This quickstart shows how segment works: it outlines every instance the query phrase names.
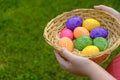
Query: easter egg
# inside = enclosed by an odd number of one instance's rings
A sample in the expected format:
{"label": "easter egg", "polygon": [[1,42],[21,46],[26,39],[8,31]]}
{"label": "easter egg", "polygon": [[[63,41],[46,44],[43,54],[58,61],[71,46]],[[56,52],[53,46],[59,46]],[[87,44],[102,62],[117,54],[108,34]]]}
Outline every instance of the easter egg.
{"label": "easter egg", "polygon": [[108,35],[108,30],[106,28],[100,27],[98,28],[93,28],[95,29],[91,30],[90,35],[92,39],[93,37],[93,39],[97,37],[101,37],[106,38]]}
{"label": "easter egg", "polygon": [[92,44],[92,39],[88,36],[82,36],[78,38],[74,41],[74,47],[79,50],[81,51],[81,50],[87,46]]}
{"label": "easter egg", "polygon": [[81,51],[81,54],[84,56],[91,56],[96,54],[101,51],[99,49],[99,48],[93,45],[91,45],[86,47]]}
{"label": "easter egg", "polygon": [[103,51],[107,49],[109,45],[108,41],[104,38],[102,37],[98,37],[93,40],[93,44],[99,48],[101,52],[102,51]]}
{"label": "easter egg", "polygon": [[71,39],[72,41],[73,39],[73,32],[69,29],[65,29],[67,28],[63,29],[60,33],[60,38],[65,37],[67,37]]}
{"label": "easter egg", "polygon": [[89,32],[86,28],[82,27],[76,27],[73,32],[74,37],[77,38],[84,35],[88,35],[89,37]]}
{"label": "easter egg", "polygon": [[89,19],[85,19],[83,22],[83,28],[84,26],[87,30],[91,31],[92,29],[100,26],[100,22],[92,18],[87,18]]}
{"label": "easter egg", "polygon": [[62,48],[63,47],[67,49],[72,52],[73,50],[73,43],[71,39],[67,37],[65,37],[61,38],[58,42],[58,46],[60,46]]}
{"label": "easter egg", "polygon": [[73,29],[79,26],[82,26],[82,22],[83,22],[82,18],[81,18],[77,16],[74,16],[70,18],[66,21],[66,27],[71,30],[75,30]]}

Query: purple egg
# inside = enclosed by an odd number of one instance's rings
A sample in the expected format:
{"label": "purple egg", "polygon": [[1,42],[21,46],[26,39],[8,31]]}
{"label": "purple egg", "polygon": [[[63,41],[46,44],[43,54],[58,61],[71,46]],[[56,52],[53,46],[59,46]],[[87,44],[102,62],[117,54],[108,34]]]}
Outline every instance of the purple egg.
{"label": "purple egg", "polygon": [[99,28],[95,28],[91,30],[90,35],[92,39],[93,37],[93,39],[97,37],[101,37],[106,38],[108,35],[108,30],[107,29],[102,27],[97,27]]}
{"label": "purple egg", "polygon": [[76,16],[69,18],[66,23],[66,27],[71,30],[74,30],[76,27],[81,26],[82,26],[82,22],[83,22],[82,18],[78,17],[79,16]]}

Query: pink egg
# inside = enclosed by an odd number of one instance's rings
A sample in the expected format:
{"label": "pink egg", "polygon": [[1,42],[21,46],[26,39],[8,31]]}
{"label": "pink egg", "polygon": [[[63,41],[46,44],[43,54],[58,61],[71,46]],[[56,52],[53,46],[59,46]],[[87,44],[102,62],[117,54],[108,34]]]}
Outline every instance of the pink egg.
{"label": "pink egg", "polygon": [[67,37],[71,39],[72,41],[73,39],[73,32],[69,29],[66,28],[64,29],[60,32],[60,38],[65,37]]}

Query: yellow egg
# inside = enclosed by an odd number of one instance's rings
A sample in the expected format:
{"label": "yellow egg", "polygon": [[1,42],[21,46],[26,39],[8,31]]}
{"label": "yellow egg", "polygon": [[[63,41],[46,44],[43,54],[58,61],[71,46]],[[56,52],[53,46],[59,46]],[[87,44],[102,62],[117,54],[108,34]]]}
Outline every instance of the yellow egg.
{"label": "yellow egg", "polygon": [[100,27],[100,22],[92,18],[87,18],[89,19],[85,19],[83,22],[83,27],[84,27],[90,31],[94,28],[99,27]]}
{"label": "yellow egg", "polygon": [[99,48],[93,45],[91,45],[86,47],[81,51],[81,54],[84,56],[91,56],[96,54],[101,51],[99,49]]}
{"label": "yellow egg", "polygon": [[58,45],[61,47],[63,47],[67,49],[71,52],[73,51],[73,44],[72,40],[66,37],[61,38],[58,42]]}

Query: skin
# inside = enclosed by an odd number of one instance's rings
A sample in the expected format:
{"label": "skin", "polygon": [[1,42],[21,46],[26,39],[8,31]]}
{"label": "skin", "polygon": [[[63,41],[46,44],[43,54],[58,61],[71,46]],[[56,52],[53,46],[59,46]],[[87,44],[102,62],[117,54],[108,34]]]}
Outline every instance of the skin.
{"label": "skin", "polygon": [[[56,51],[54,51],[55,57],[56,55],[56,58],[60,65],[66,70],[76,75],[80,76],[83,75],[81,76],[86,76],[90,77],[91,80],[118,80],[116,79],[105,70],[100,66],[89,59],[84,57],[78,56],[75,55],[68,51],[67,49],[63,48],[62,47],[62,51],[63,52],[59,53]],[[97,5],[99,6],[94,6],[95,9],[97,9],[105,11],[111,14],[115,17],[119,19],[117,20],[120,20],[120,13],[113,9],[113,8],[103,5]]]}
{"label": "skin", "polygon": [[66,48],[63,48],[61,53],[56,52],[56,51],[54,52],[56,57],[56,58],[61,66],[66,70],[76,75],[81,76],[87,76],[92,80],[116,80],[116,79],[101,67],[97,64],[87,58],[79,56],[77,56],[68,51]]}
{"label": "skin", "polygon": [[102,10],[107,12],[111,14],[119,20],[120,20],[120,13],[114,9],[110,7],[103,5],[97,5],[99,6],[94,6],[95,9]]}

